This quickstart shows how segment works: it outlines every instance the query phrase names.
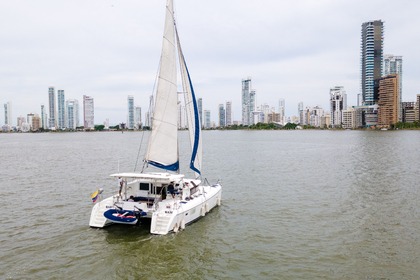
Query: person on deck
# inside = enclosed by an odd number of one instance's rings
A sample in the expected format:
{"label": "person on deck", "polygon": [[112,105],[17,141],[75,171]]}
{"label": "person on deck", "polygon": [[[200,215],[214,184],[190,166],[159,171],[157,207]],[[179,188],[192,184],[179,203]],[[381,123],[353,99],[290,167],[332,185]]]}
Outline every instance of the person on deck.
{"label": "person on deck", "polygon": [[170,182],[170,184],[168,186],[168,191],[172,196],[173,199],[175,196],[174,182]]}
{"label": "person on deck", "polygon": [[124,183],[122,178],[120,177],[118,178],[119,186],[119,196],[122,197],[121,193],[123,186]]}

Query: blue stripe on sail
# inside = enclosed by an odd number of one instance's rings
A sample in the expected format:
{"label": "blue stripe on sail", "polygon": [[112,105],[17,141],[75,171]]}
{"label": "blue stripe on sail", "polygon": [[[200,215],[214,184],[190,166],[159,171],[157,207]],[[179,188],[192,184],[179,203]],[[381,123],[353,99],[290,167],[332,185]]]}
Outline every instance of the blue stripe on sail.
{"label": "blue stripe on sail", "polygon": [[186,64],[184,56],[183,58],[183,62],[185,66],[191,91],[194,110],[194,142],[192,154],[190,164],[190,168],[197,173],[201,175],[201,171],[194,165],[197,154],[199,143],[200,133],[200,125],[198,111],[198,106],[196,100],[194,91],[190,76],[187,65]]}
{"label": "blue stripe on sail", "polygon": [[152,165],[161,169],[163,169],[171,171],[175,171],[179,170],[179,161],[176,162],[176,163],[169,165],[163,165],[163,164],[152,161],[148,161],[148,163]]}

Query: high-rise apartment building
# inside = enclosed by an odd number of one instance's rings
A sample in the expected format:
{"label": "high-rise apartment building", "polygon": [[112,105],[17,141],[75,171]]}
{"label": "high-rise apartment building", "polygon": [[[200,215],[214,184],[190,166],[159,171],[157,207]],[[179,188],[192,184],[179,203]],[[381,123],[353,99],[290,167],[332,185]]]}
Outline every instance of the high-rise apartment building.
{"label": "high-rise apartment building", "polygon": [[135,108],[135,126],[138,130],[139,129],[142,127],[141,108],[142,107],[137,106]]}
{"label": "high-rise apartment building", "polygon": [[251,79],[249,76],[247,79],[243,79],[242,82],[242,124],[248,126],[246,125],[250,125],[254,124],[254,112],[256,108],[255,103],[255,97],[256,93],[255,90],[252,90]]}
{"label": "high-rise apartment building", "polygon": [[203,120],[203,109],[202,98],[198,98],[198,102],[197,100],[198,106],[199,118],[201,126],[202,127],[204,127]]}
{"label": "high-rise apartment building", "polygon": [[219,104],[219,127],[225,127],[226,125],[226,112],[223,104]]}
{"label": "high-rise apartment building", "polygon": [[134,97],[130,95],[129,95],[127,99],[128,109],[127,127],[129,129],[134,129],[134,123],[135,125],[134,116]]}
{"label": "high-rise apartment building", "polygon": [[232,117],[232,103],[231,101],[227,101],[226,104],[226,126],[231,126],[233,124]]}
{"label": "high-rise apartment building", "polygon": [[52,129],[56,129],[56,114],[57,116],[56,110],[55,91],[54,87],[49,87],[48,93],[49,97],[49,128]]}
{"label": "high-rise apartment building", "polygon": [[58,128],[61,129],[65,129],[66,127],[65,107],[65,99],[64,90],[58,90],[57,93],[57,97],[58,119]]}
{"label": "high-rise apartment building", "polygon": [[284,125],[285,123],[285,100],[281,98],[280,100],[279,98],[279,106],[278,110],[279,114],[279,120],[280,124]]}
{"label": "high-rise apartment building", "polygon": [[48,128],[47,121],[48,121],[47,116],[45,109],[45,105],[41,105],[41,117],[40,115],[41,123],[41,127],[42,129],[46,129]]}
{"label": "high-rise apartment building", "polygon": [[5,125],[12,126],[12,111],[11,104],[12,103],[8,102],[4,104],[4,115]]}
{"label": "high-rise apartment building", "polygon": [[384,56],[384,76],[385,76],[393,74],[398,74],[399,84],[399,93],[400,99],[399,97],[398,117],[399,121],[402,121],[402,109],[401,105],[402,101],[402,85],[403,73],[402,66],[403,62],[402,60],[402,56],[395,56],[391,54],[388,54]]}
{"label": "high-rise apartment building", "polygon": [[389,127],[393,124],[396,124],[398,121],[398,114],[400,105],[399,102],[399,87],[398,74],[392,74],[384,77],[380,79],[379,86],[378,116],[378,125],[381,127]]}
{"label": "high-rise apartment building", "polygon": [[66,101],[66,109],[67,115],[66,113],[67,124],[67,128],[75,130],[76,128],[80,126],[79,117],[79,107],[78,100],[74,99],[70,99]]}
{"label": "high-rise apartment building", "polygon": [[204,110],[204,128],[211,128],[211,118],[210,111],[208,110]]}
{"label": "high-rise apartment building", "polygon": [[335,87],[330,89],[330,105],[331,119],[331,123],[332,127],[341,127],[343,122],[343,114],[342,116],[343,110],[347,110],[347,96],[343,86],[337,86]]}
{"label": "high-rise apartment building", "polygon": [[347,108],[342,111],[342,128],[349,129],[353,129],[357,127],[356,120],[356,110],[353,108]]}
{"label": "high-rise apartment building", "polygon": [[402,113],[402,122],[407,123],[411,123],[415,122],[416,112],[416,102],[403,102],[401,103]]}
{"label": "high-rise apartment building", "polygon": [[94,129],[94,100],[93,98],[89,96],[83,95],[83,108],[84,124],[84,128],[85,130]]}
{"label": "high-rise apartment building", "polygon": [[380,20],[376,20],[363,23],[361,33],[361,81],[362,105],[368,106],[377,104],[378,98],[379,79],[381,78],[383,70],[383,22]]}
{"label": "high-rise apartment building", "polygon": [[299,102],[298,105],[298,112],[299,120],[299,124],[303,125],[307,124],[305,122],[304,105],[303,102]]}

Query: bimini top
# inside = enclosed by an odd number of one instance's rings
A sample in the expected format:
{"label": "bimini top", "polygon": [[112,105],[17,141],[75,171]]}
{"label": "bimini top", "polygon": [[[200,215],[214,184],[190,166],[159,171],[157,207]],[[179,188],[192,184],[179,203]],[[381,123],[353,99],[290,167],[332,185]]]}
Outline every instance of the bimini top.
{"label": "bimini top", "polygon": [[144,179],[149,180],[166,181],[170,182],[173,181],[179,181],[183,179],[185,175],[181,174],[161,173],[115,173],[117,174],[112,174],[109,176],[114,177],[121,177],[125,178]]}

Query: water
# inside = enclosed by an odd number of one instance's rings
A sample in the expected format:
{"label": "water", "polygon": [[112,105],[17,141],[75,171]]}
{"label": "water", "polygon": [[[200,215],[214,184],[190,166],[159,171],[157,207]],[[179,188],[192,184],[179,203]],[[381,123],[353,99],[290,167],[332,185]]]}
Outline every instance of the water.
{"label": "water", "polygon": [[0,279],[359,279],[420,279],[420,238],[419,183],[420,131],[205,131],[204,136],[204,160],[206,176],[211,183],[220,178],[224,186],[222,205],[180,233],[163,236],[152,236],[143,228],[117,225],[104,229],[90,229],[88,223],[92,205],[89,194],[102,185],[108,193],[117,189],[117,182],[108,176],[117,171],[133,171],[142,133],[56,133],[34,134],[0,134],[1,167],[0,172],[0,190],[3,212],[0,234]]}

